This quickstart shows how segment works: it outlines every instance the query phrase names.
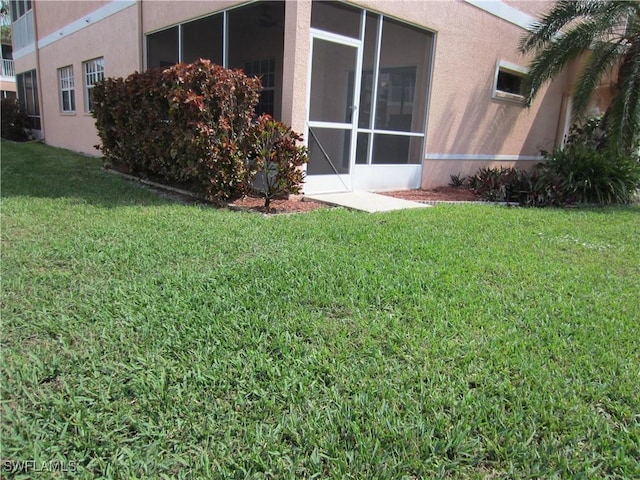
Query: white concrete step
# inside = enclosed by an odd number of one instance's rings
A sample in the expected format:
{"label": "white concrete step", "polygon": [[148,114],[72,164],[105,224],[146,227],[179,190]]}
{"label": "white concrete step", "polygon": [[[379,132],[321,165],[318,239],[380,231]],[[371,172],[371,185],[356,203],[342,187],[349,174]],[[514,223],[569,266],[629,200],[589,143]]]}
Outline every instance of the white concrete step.
{"label": "white concrete step", "polygon": [[336,206],[340,206],[351,209],[364,211],[372,213],[406,209],[413,208],[427,208],[431,206],[421,203],[363,191],[352,192],[305,195],[305,198],[316,201]]}

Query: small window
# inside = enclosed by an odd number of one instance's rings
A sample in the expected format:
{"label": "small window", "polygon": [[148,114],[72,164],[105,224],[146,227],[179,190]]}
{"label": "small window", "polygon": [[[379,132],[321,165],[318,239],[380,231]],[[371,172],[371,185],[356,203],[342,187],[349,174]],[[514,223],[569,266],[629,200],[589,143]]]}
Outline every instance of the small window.
{"label": "small window", "polygon": [[91,92],[96,83],[104,79],[104,61],[102,57],[83,63],[85,90],[84,94],[85,106],[85,110],[88,114],[93,111],[93,104]]}
{"label": "small window", "polygon": [[526,68],[506,62],[499,61],[496,69],[493,98],[509,100],[520,102],[524,100],[525,93],[524,90],[524,80],[528,72]]}
{"label": "small window", "polygon": [[75,92],[73,72],[73,66],[68,66],[59,69],[58,71],[60,90],[60,103],[62,112],[75,112]]}

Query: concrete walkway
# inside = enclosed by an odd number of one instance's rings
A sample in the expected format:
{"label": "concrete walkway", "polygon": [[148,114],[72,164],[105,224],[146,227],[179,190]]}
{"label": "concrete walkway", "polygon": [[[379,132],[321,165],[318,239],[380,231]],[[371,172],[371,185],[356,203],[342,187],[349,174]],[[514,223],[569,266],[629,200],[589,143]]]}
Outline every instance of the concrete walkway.
{"label": "concrete walkway", "polygon": [[372,213],[414,208],[428,208],[430,205],[373,193],[359,191],[361,192],[352,192],[310,195],[305,195],[305,198],[316,201],[336,206],[340,206],[351,209],[364,211]]}

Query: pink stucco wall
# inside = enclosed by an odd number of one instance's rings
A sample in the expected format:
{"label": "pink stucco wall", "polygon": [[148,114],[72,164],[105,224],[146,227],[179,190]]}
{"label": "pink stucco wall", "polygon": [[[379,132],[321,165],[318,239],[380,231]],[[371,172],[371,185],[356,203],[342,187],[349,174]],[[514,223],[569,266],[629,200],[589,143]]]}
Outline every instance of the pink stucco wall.
{"label": "pink stucco wall", "polygon": [[[63,38],[41,49],[39,53],[39,86],[41,91],[45,141],[53,145],[93,155],[100,154],[94,147],[99,141],[91,114],[85,112],[83,67],[82,62],[104,56],[105,76],[125,76],[139,68],[138,35],[137,23],[138,15],[136,6],[134,5],[91,26]],[[61,113],[58,87],[58,68],[73,65],[75,87],[76,113]],[[78,2],[55,2],[59,4],[75,4]]]}
{"label": "pink stucco wall", "polygon": [[82,17],[109,3],[109,0],[73,1],[36,1],[36,5],[37,13],[36,18],[39,38],[42,38],[64,27],[74,20]]}
{"label": "pink stucco wall", "polygon": [[523,12],[533,16],[537,16],[541,12],[546,11],[553,6],[555,2],[552,0],[503,0],[503,2],[509,6],[517,9]]}
{"label": "pink stucco wall", "polygon": [[143,29],[146,33],[162,29],[168,26],[207,15],[239,4],[246,3],[232,0],[183,0],[179,1],[155,0],[151,1],[145,0],[143,3]]}

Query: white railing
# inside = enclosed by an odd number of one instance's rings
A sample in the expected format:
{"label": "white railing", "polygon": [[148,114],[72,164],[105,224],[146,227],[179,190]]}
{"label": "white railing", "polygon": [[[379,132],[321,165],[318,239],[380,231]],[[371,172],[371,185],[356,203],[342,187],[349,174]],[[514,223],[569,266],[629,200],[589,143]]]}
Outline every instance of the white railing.
{"label": "white railing", "polygon": [[15,77],[15,74],[14,61],[9,59],[2,59],[1,62],[0,70],[0,74],[1,76],[10,77]]}

